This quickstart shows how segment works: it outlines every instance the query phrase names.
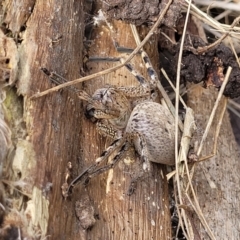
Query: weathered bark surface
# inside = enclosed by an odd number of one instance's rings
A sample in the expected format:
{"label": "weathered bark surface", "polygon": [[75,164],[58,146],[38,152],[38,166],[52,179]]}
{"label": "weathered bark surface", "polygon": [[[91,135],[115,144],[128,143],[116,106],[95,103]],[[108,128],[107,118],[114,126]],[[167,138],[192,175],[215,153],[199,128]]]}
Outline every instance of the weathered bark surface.
{"label": "weathered bark surface", "polygon": [[[193,182],[202,211],[216,239],[240,239],[240,228],[238,221],[240,214],[239,196],[240,192],[240,181],[239,172],[240,168],[239,155],[239,149],[235,140],[230,123],[227,111],[224,116],[220,134],[217,140],[218,142],[217,152],[216,156],[208,160],[197,165]],[[204,89],[200,87],[193,87],[189,94],[189,106],[194,109],[198,133],[204,130],[216,99],[217,93],[216,89]],[[202,153],[203,156],[209,156],[212,152],[216,127],[219,121],[219,116],[223,106],[223,101],[221,101],[209,135],[205,143]],[[201,234],[201,239],[208,239],[208,237],[200,224],[195,225]],[[212,188],[210,185],[211,180],[215,184],[216,188]]]}
{"label": "weathered bark surface", "polygon": [[[114,19],[121,20],[126,21],[124,22],[135,24],[136,26],[140,26],[146,23],[150,25],[154,23],[165,6],[168,2],[168,0],[163,0],[159,1],[153,0],[146,1],[140,0],[112,0],[108,1],[104,1],[102,4],[102,8],[106,13],[110,19]],[[178,21],[181,16],[181,0],[173,0],[171,5],[168,10],[167,14],[165,15],[163,20],[163,24],[171,28],[175,28],[178,23]]]}
{"label": "weathered bark surface", "polygon": [[[32,166],[28,171],[27,178],[33,180],[35,188],[39,189],[46,205],[34,205],[36,211],[33,217],[42,218],[43,226],[41,226],[42,234],[49,236],[49,239],[79,239],[79,235],[75,215],[73,203],[70,201],[64,201],[61,195],[61,186],[64,179],[64,173],[68,161],[78,162],[81,157],[81,149],[82,145],[79,139],[81,133],[80,120],[83,115],[81,106],[76,95],[71,95],[66,91],[47,96],[48,97],[30,101],[28,97],[39,91],[47,89],[52,86],[49,82],[44,74],[40,71],[40,67],[46,67],[57,72],[59,74],[68,79],[73,79],[78,78],[82,62],[83,38],[84,25],[83,20],[83,1],[40,1],[36,0],[34,3],[31,1],[7,1],[3,3],[6,8],[6,16],[10,16],[13,11],[17,14],[12,16],[11,22],[8,17],[4,19],[7,27],[12,31],[14,36],[20,35],[23,41],[18,45],[19,55],[19,70],[17,86],[18,93],[24,96],[24,119],[26,123],[27,140],[30,144],[25,145],[25,152],[35,151],[31,155],[33,162],[28,164]],[[18,34],[23,24],[26,30]],[[27,150],[31,145],[33,149]],[[49,208],[46,207],[49,200]],[[25,161],[30,162],[26,158]]]}
{"label": "weathered bark surface", "polygon": [[36,1],[34,0],[27,0],[19,1],[13,0],[10,0],[6,1],[1,1],[2,7],[1,11],[3,14],[3,11],[5,16],[4,18],[4,22],[14,35],[18,34],[21,30],[21,28],[24,28],[27,21],[29,17],[30,17]]}
{"label": "weathered bark surface", "polygon": [[[48,183],[52,183],[52,190],[46,193],[46,197],[49,201],[49,211],[48,230],[47,234],[52,239],[78,239],[79,237],[77,222],[75,216],[73,201],[64,201],[61,195],[61,186],[64,179],[64,173],[68,161],[78,162],[82,155],[81,153],[82,145],[79,139],[81,132],[80,120],[83,115],[81,106],[76,95],[63,91],[32,101],[26,100],[26,115],[28,113],[27,124],[30,140],[33,144],[37,159],[36,186],[44,191]],[[34,10],[26,24],[26,31],[24,35],[24,40],[21,45],[22,58],[21,60],[22,72],[20,76],[18,89],[20,93],[30,96],[35,93],[51,87],[46,76],[40,71],[40,67],[46,67],[51,70],[55,71],[67,79],[74,79],[79,77],[80,70],[82,63],[83,37],[84,26],[83,21],[83,1],[35,1]],[[22,89],[25,84],[29,87],[26,89]]]}

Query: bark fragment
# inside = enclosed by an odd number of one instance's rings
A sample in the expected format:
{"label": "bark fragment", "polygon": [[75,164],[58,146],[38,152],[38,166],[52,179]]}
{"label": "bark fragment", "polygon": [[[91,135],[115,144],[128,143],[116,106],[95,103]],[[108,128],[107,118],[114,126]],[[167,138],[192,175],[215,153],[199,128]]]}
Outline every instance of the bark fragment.
{"label": "bark fragment", "polygon": [[[118,0],[112,1],[106,0],[108,1],[103,1],[102,7],[110,19],[114,19],[121,20],[125,21],[129,23],[132,23],[138,26],[144,24],[153,24],[157,19],[161,11],[165,6],[168,2],[168,0],[161,0],[163,1],[155,0],[148,1],[138,0],[133,0],[129,1],[123,0]],[[181,15],[181,8],[179,0],[174,0],[169,9],[164,19],[163,24],[171,28],[175,27]]]}

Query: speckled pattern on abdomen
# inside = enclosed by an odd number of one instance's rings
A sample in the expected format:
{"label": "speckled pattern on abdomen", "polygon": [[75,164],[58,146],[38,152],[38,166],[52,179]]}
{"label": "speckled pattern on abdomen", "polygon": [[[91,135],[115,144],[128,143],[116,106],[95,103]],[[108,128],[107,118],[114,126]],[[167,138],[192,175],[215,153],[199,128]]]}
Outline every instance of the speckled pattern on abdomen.
{"label": "speckled pattern on abdomen", "polygon": [[[157,103],[153,102],[144,102],[137,105],[133,110],[129,119],[128,124],[126,128],[126,133],[131,133],[136,132],[140,134],[145,138],[147,146],[148,152],[147,156],[149,161],[164,164],[170,165],[174,165],[175,161],[174,156],[174,146],[175,142],[174,138],[175,132],[175,128],[174,119],[168,109],[161,105]],[[141,149],[140,144],[138,139],[134,139],[134,144],[137,152],[141,155]]]}

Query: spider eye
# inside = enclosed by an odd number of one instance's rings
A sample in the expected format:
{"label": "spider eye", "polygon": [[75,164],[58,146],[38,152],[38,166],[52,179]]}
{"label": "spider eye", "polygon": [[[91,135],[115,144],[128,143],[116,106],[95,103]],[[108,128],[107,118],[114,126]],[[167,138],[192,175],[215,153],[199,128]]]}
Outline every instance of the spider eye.
{"label": "spider eye", "polygon": [[99,94],[99,98],[102,99],[104,95],[104,93],[100,92]]}
{"label": "spider eye", "polygon": [[85,117],[90,120],[90,121],[94,123],[98,121],[97,120],[94,116],[95,110],[96,109],[92,107],[90,108],[87,107],[85,113]]}

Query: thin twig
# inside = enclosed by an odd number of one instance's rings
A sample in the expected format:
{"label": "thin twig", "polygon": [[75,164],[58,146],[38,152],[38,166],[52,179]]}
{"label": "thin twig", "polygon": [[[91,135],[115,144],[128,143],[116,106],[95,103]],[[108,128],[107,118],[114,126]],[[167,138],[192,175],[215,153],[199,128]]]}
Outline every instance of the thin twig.
{"label": "thin twig", "polygon": [[199,156],[202,150],[204,141],[206,140],[208,133],[212,123],[214,117],[218,106],[222,96],[225,88],[228,82],[230,74],[231,74],[232,69],[233,68],[229,66],[226,73],[225,78],[223,82],[218,95],[213,108],[208,122],[204,133],[201,140],[200,145],[198,149],[197,154]]}
{"label": "thin twig", "polygon": [[214,19],[218,21],[227,16],[231,14],[233,12],[230,10],[225,10],[225,11],[215,17]]}
{"label": "thin twig", "polygon": [[69,86],[85,81],[104,75],[112,72],[122,67],[132,59],[138,52],[147,42],[149,39],[154,33],[154,32],[161,23],[168,9],[172,2],[172,0],[169,0],[168,4],[166,6],[161,13],[158,19],[142,42],[141,42],[139,46],[137,46],[131,54],[126,58],[124,62],[118,65],[100,72],[84,77],[62,84],[47,90],[40,93],[37,93],[30,97],[30,99],[35,99],[56,91],[65,87]]}
{"label": "thin twig", "polygon": [[220,130],[222,123],[223,118],[227,107],[228,99],[229,98],[224,98],[224,102],[222,107],[220,115],[218,119],[218,122],[215,132],[214,140],[215,138],[214,144],[213,151],[211,155],[201,158],[198,162],[207,160],[208,159],[216,155],[217,149],[218,138],[220,131]]}
{"label": "thin twig", "polygon": [[[175,87],[169,78],[166,72],[163,68],[161,68],[161,72],[162,72],[164,76],[167,80],[170,85],[176,94],[176,88]],[[186,104],[182,98],[183,97],[179,96],[180,100],[183,105],[184,108],[187,109],[187,105]]]}
{"label": "thin twig", "polygon": [[[192,4],[187,0],[185,0],[185,3],[183,3],[183,6],[188,6],[189,3],[191,6],[191,14],[195,16],[200,20],[209,25],[219,30],[224,32],[228,30],[230,26],[225,24],[222,24],[217,21],[213,18],[202,11],[194,5]],[[235,26],[233,29],[235,31],[239,31],[240,28]]]}

